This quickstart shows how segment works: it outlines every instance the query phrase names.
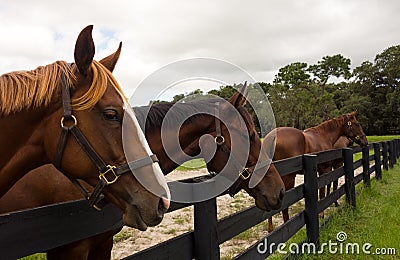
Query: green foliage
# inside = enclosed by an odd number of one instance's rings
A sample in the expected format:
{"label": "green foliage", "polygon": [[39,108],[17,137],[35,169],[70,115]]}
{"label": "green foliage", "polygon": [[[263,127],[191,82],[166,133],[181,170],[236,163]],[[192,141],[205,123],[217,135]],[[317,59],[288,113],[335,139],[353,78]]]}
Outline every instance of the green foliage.
{"label": "green foliage", "polygon": [[376,56],[374,62],[365,61],[353,71],[354,80],[348,84],[348,99],[345,103],[343,109],[345,110],[357,108],[359,114],[364,115],[364,119],[360,120],[364,128],[368,134],[379,134],[377,135],[396,133],[400,133],[400,91],[399,87],[400,81],[400,45],[396,46],[392,46]]}
{"label": "green foliage", "polygon": [[[325,56],[315,64],[308,64],[304,62],[294,62],[280,68],[272,83],[261,82],[257,83],[266,94],[272,107],[275,116],[276,126],[290,126],[302,129],[314,126],[330,118],[357,110],[357,117],[367,135],[375,134],[379,135],[400,133],[400,45],[387,48],[381,53],[377,54],[374,61],[365,61],[351,72],[350,65],[352,61],[340,54]],[[242,84],[231,86],[222,86],[217,90],[212,90],[207,93],[226,98],[231,97]],[[174,96],[173,101],[175,102],[194,94],[201,95],[207,94],[198,89],[188,94],[181,94]],[[268,112],[260,116],[268,125],[262,129],[269,129],[275,126],[270,118],[265,118]],[[255,120],[257,131],[261,129],[255,113],[252,107],[246,106]],[[255,105],[266,101],[261,100],[264,95],[254,95]]]}
{"label": "green foliage", "polygon": [[311,65],[301,62],[295,62],[281,68],[273,81],[274,85],[268,88],[270,101],[274,109],[278,126],[290,126],[302,129],[316,125],[329,118],[338,115],[339,111],[335,97],[338,96],[338,85],[327,82],[332,77],[342,77],[346,79],[350,78],[350,60],[339,54],[332,56],[325,56],[317,64]]}

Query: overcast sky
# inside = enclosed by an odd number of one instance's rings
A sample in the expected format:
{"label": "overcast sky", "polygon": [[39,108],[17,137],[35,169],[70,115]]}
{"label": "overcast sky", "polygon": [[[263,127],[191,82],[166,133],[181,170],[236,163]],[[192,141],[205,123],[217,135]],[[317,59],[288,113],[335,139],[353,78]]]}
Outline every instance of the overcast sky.
{"label": "overcast sky", "polygon": [[208,57],[227,61],[240,67],[249,73],[258,81],[271,82],[278,69],[292,62],[300,61],[314,64],[324,56],[339,53],[351,59],[353,67],[360,65],[362,61],[374,59],[375,55],[388,47],[400,44],[400,0],[312,0],[212,1],[130,1],[77,0],[59,1],[50,0],[30,1],[15,0],[0,2],[0,74],[15,70],[31,69],[60,60],[73,61],[73,50],[77,35],[86,25],[93,24],[96,49],[96,60],[116,51],[119,41],[123,42],[121,57],[114,74],[128,95],[150,74],[165,65],[182,59],[198,57]]}

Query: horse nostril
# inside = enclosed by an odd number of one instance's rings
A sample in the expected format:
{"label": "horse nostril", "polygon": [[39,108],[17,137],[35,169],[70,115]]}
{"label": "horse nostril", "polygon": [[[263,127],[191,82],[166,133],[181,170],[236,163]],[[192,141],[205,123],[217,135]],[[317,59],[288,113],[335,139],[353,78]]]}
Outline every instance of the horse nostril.
{"label": "horse nostril", "polygon": [[160,198],[159,203],[159,204],[158,208],[160,212],[165,213],[169,208],[170,204],[170,200],[165,198]]}
{"label": "horse nostril", "polygon": [[281,188],[279,195],[279,199],[282,200],[283,200],[285,192],[283,188]]}

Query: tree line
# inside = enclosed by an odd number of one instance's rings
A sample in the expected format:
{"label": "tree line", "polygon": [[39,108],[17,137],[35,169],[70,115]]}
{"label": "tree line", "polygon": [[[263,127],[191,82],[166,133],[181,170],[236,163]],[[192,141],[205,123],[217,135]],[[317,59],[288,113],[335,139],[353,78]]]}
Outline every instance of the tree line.
{"label": "tree line", "polygon": [[[351,70],[351,60],[340,54],[324,57],[315,64],[308,64],[304,62],[293,62],[279,69],[272,83],[261,82],[257,83],[266,94],[275,114],[276,126],[288,126],[303,129],[317,125],[326,120],[342,114],[357,111],[357,118],[362,125],[367,135],[400,134],[400,45],[387,48],[376,56],[374,61],[365,61],[357,67]],[[222,86],[217,90],[212,90],[207,93],[212,94],[228,99],[240,86]],[[176,95],[173,99],[174,102],[193,94],[208,94],[198,90],[189,93]],[[249,111],[254,114],[250,106]]]}

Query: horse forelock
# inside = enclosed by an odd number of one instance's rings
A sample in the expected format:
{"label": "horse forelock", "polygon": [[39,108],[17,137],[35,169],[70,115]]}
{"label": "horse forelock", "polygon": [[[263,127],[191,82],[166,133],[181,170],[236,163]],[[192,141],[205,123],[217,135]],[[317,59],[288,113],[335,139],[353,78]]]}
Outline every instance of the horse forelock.
{"label": "horse forelock", "polygon": [[[76,86],[72,83],[77,81],[74,73],[77,69],[64,61],[56,61],[54,63],[39,67],[30,71],[17,71],[4,74],[0,77],[0,115],[6,116],[13,113],[36,108],[49,106],[53,97],[58,90],[60,85],[61,76],[64,72],[66,76],[67,84],[73,90]],[[103,96],[110,83],[125,102],[127,100],[121,88],[111,73],[100,62],[93,61],[91,66],[93,73],[93,81],[87,92],[81,97],[72,100],[73,108],[79,110],[91,109]]]}
{"label": "horse forelock", "polygon": [[76,98],[72,100],[72,105],[74,109],[79,110],[84,110],[93,108],[99,101],[103,96],[109,84],[114,88],[119,95],[123,102],[128,103],[126,96],[124,94],[122,89],[110,71],[106,68],[99,62],[93,60],[91,67],[93,75],[93,79],[91,85],[86,93],[80,97]]}

